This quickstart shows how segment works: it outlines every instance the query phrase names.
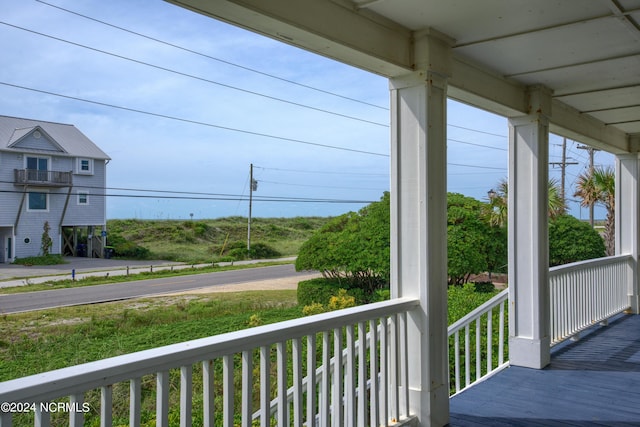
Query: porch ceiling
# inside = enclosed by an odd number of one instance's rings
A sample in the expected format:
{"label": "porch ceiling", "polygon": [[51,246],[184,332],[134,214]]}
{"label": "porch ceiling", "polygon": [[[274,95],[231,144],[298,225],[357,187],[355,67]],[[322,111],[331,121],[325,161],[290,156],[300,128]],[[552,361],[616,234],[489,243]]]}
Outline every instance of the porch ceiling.
{"label": "porch ceiling", "polygon": [[569,0],[560,2],[553,0],[343,0],[167,0],[174,3],[318,53],[390,77],[411,71],[419,61],[413,49],[414,43],[425,31],[449,38],[454,53],[449,95],[462,101],[509,116],[527,112],[525,87],[542,84],[553,91],[552,131],[615,152],[630,151],[629,136],[636,140],[640,134],[640,0]]}

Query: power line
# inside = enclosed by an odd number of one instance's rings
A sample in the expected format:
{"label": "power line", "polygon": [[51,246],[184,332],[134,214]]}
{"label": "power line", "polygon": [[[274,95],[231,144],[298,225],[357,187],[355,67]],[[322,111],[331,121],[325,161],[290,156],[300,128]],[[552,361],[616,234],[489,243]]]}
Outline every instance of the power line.
{"label": "power line", "polygon": [[388,128],[388,124],[373,121],[331,111],[284,99],[241,88],[179,71],[146,62],[92,47],[28,29],[15,25],[0,21],[1,24],[54,40],[65,43],[124,60],[170,73],[226,88],[280,102],[307,109],[362,122]]}
{"label": "power line", "polygon": [[447,175],[453,175],[457,176],[462,175],[494,175],[499,173],[501,174],[504,172],[467,172],[463,173],[447,173]]}
{"label": "power line", "polygon": [[41,0],[36,0],[37,2],[66,12],[131,34],[190,53],[200,56],[228,65],[281,81],[315,91],[366,105],[384,110],[389,110],[389,108],[353,98],[345,96],[340,94],[304,84],[288,79],[228,61],[172,43],[121,27],[86,15],[45,2]]}
{"label": "power line", "polygon": [[507,168],[499,167],[493,167],[476,165],[472,165],[455,163],[447,163],[447,165],[464,167],[477,168],[483,169],[502,170],[507,170]]}
{"label": "power line", "polygon": [[[143,65],[195,79],[255,95],[305,108],[309,108],[321,112],[389,128],[389,125],[322,109],[247,90],[233,86],[159,66],[77,43],[15,25],[0,21],[2,24],[31,33],[108,55]],[[171,43],[136,32],[69,10],[40,0],[35,0],[40,3],[114,28],[163,44],[230,65],[245,69],[290,83],[327,93],[335,96],[342,97],[341,95],[304,85],[266,73],[226,61]],[[505,135],[483,131],[453,124],[447,124],[449,126],[474,132],[505,138]],[[453,139],[449,139],[452,141],[496,150],[507,151],[507,149]],[[378,106],[348,97],[343,98],[388,110],[388,108]],[[48,93],[57,96],[64,96],[58,94]],[[379,153],[365,153],[381,155]],[[298,140],[294,142],[302,142]]]}
{"label": "power line", "polygon": [[263,167],[254,165],[254,167],[266,170],[282,171],[300,173],[328,174],[346,175],[369,176],[381,176],[388,177],[390,174],[368,173],[349,172],[337,171],[326,171],[304,170],[293,169],[279,168],[275,168]]}
{"label": "power line", "polygon": [[[173,194],[199,196],[205,196],[225,198],[249,197],[244,195],[244,189],[242,195],[223,193],[212,193],[204,192],[186,191],[168,190],[146,189],[133,188],[113,187],[91,186],[83,186],[79,185],[72,188],[79,189],[102,190],[112,190],[149,193]],[[22,191],[16,190],[10,192],[23,194],[30,192],[41,192],[43,191],[31,190]],[[163,196],[157,195],[153,196],[129,195],[132,197],[146,197],[157,198]],[[298,200],[307,199],[309,198],[299,198],[286,196],[286,199],[293,199]],[[0,181],[0,183],[6,183],[11,184],[15,182],[11,181]],[[301,184],[294,184],[278,183],[276,184],[291,185],[297,185],[304,186]],[[261,196],[271,199],[277,196]],[[325,199],[311,198],[310,200],[327,200]],[[262,197],[258,195],[253,197],[257,199]],[[109,196],[112,194],[104,193],[103,195]],[[61,193],[47,193],[50,194],[63,194]],[[271,182],[262,180],[259,182]],[[93,195],[97,195],[101,193],[93,193]],[[345,188],[343,187],[332,187],[335,188]],[[128,195],[120,195],[124,197]]]}
{"label": "power line", "polygon": [[495,147],[487,145],[469,142],[451,138],[447,138],[448,141],[456,142],[458,143],[475,146],[492,149],[507,152],[508,150],[509,149],[499,147]]}
{"label": "power line", "polygon": [[505,135],[493,133],[491,132],[483,131],[476,129],[469,128],[457,125],[452,124],[448,124],[448,126],[465,130],[471,131],[473,132],[485,134],[502,138],[507,138],[507,136]]}
{"label": "power line", "polygon": [[[197,76],[127,57],[43,33],[1,21],[1,24],[65,43],[135,63],[208,83],[277,101],[312,110],[345,118],[388,128],[388,124],[373,121],[299,103],[245,89]],[[35,0],[41,3],[115,28],[164,44],[234,66],[245,69],[293,84],[357,102],[383,109],[388,111],[388,107],[383,107],[316,88],[285,79],[279,77],[203,54],[186,48],[116,26],[39,0]],[[447,126],[507,139],[505,135],[489,132],[448,123]],[[482,145],[454,139],[450,139],[451,141],[505,151],[508,149]]]}
{"label": "power line", "polygon": [[329,186],[313,185],[305,184],[285,183],[266,180],[260,180],[261,183],[266,183],[279,185],[294,186],[301,187],[318,188],[341,189],[359,190],[376,191],[386,191],[379,188],[369,188],[355,187],[333,186]]}
{"label": "power line", "polygon": [[[339,113],[283,99],[236,87],[212,80],[185,73],[146,62],[130,58],[110,52],[88,46],[32,30],[26,28],[0,21],[1,24],[65,43],[135,63],[197,80],[254,95],[304,108],[310,109],[328,114],[376,125],[384,127],[389,127],[389,125]],[[503,151],[509,151],[504,148],[496,147],[450,138],[448,140],[464,144],[486,148]],[[469,128],[452,124],[447,124],[449,126],[471,131],[501,137],[505,136],[497,134]],[[74,97],[68,97],[69,98],[89,102],[93,102],[102,105],[108,105],[106,104]],[[52,95],[66,97],[66,96],[50,92],[40,91]],[[58,7],[44,2],[40,2],[53,7]],[[116,108],[125,108],[112,105],[110,106]],[[14,87],[27,88],[14,85]],[[134,110],[137,112],[142,112],[139,110]]]}
{"label": "power line", "polygon": [[[110,194],[104,193],[85,193],[90,197],[103,197],[108,198],[112,197],[119,198],[161,199],[178,200],[224,201],[248,201],[248,196],[234,195],[230,195],[226,197],[200,197],[149,195]],[[366,204],[371,203],[376,200],[337,199],[303,198],[276,196],[254,196],[254,199],[263,202],[302,203],[324,203],[347,204]],[[31,193],[42,193],[43,191],[0,190],[0,193],[20,194]],[[46,194],[56,196],[62,196],[67,197],[67,193],[56,193],[46,192]]]}
{"label": "power line", "polygon": [[30,91],[73,100],[131,112],[193,124],[246,134],[268,138],[314,146],[351,152],[386,157],[390,156],[387,154],[377,153],[373,152],[323,144],[297,139],[278,136],[257,132],[193,120],[157,113],[101,102],[52,92],[9,83],[0,81],[0,84],[7,86]]}

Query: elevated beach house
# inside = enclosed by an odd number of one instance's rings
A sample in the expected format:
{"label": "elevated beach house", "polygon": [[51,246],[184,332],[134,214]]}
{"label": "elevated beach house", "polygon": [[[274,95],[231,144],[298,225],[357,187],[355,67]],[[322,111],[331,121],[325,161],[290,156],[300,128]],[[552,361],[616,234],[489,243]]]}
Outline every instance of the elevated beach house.
{"label": "elevated beach house", "polygon": [[106,229],[106,201],[104,196],[106,181],[106,166],[110,158],[95,144],[73,125],[4,116],[0,116],[0,244],[0,262],[7,263],[19,258],[43,254],[42,239],[46,226],[51,242],[48,253],[100,257],[103,253],[103,233]]}

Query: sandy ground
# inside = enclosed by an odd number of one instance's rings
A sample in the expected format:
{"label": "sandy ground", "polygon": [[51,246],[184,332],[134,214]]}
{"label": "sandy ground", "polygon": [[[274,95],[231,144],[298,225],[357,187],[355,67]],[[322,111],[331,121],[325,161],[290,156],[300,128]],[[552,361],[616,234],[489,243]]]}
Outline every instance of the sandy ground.
{"label": "sandy ground", "polygon": [[240,283],[225,285],[219,285],[181,292],[177,293],[165,294],[161,296],[167,296],[191,294],[205,294],[223,292],[236,292],[245,291],[268,290],[293,290],[297,289],[298,282],[322,276],[318,273],[308,275],[281,279],[274,279],[259,281],[255,281]]}

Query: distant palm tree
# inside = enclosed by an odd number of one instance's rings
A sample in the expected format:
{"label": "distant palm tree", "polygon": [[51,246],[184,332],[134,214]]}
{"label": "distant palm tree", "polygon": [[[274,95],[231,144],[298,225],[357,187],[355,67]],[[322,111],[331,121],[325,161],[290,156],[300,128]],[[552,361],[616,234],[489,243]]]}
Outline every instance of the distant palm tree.
{"label": "distant palm tree", "polygon": [[548,214],[550,219],[554,219],[566,213],[566,204],[557,180],[555,179],[550,179],[548,183]]}
{"label": "distant palm tree", "polygon": [[[508,182],[504,178],[498,182],[497,190],[492,190],[489,195],[489,217],[491,225],[500,226],[506,225],[507,221],[508,191]],[[566,206],[565,202],[561,196],[561,192],[556,179],[550,179],[548,183],[548,214],[550,219],[556,218],[566,212]]]}
{"label": "distant palm tree", "polygon": [[604,235],[606,253],[609,257],[615,254],[615,173],[612,167],[597,167],[579,175],[576,184],[576,191],[573,197],[579,197],[581,200],[581,206],[588,207],[601,203],[606,208],[607,212]]}
{"label": "distant palm tree", "polygon": [[506,225],[507,219],[508,193],[508,180],[504,178],[499,181],[496,191],[492,189],[489,193],[489,220],[491,225],[500,227]]}

